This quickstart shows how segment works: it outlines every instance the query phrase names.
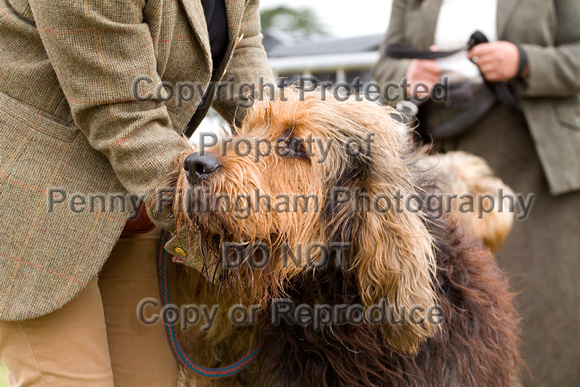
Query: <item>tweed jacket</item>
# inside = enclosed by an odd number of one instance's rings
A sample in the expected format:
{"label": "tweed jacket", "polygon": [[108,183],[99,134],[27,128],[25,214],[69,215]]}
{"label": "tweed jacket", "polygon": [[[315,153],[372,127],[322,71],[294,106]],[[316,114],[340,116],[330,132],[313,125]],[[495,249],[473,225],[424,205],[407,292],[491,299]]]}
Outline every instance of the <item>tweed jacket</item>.
{"label": "tweed jacket", "polygon": [[[206,21],[200,0],[120,0],[108,1],[0,0],[0,320],[19,320],[35,318],[56,310],[74,297],[99,271],[117,240],[132,209],[127,193],[149,199],[163,176],[169,172],[172,158],[188,146],[181,134],[197,109],[203,93],[211,80],[231,79],[234,85],[244,82],[256,84],[259,75],[267,82],[273,81],[261,40],[258,0],[225,0],[228,25],[229,45],[221,67],[213,72]],[[224,87],[212,105],[229,121],[240,120],[245,111]],[[184,90],[182,98],[170,98],[184,82],[200,82],[194,89]]]}
{"label": "tweed jacket", "polygon": [[[519,98],[552,194],[560,194],[580,189],[580,1],[574,0],[498,0],[497,23],[497,39],[519,43],[527,54],[530,75],[525,83],[513,82]],[[433,45],[439,11],[443,0],[394,0],[389,28],[383,44],[402,43],[425,49]],[[383,55],[373,71],[375,79],[380,83],[394,80],[400,82],[405,76],[410,60],[388,58]]]}

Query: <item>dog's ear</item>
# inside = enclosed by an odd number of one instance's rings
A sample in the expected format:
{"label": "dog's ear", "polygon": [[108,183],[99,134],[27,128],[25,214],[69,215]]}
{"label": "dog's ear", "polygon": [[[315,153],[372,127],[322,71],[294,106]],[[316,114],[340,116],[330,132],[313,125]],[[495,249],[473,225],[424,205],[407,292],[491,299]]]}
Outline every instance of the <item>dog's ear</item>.
{"label": "dog's ear", "polygon": [[370,211],[363,215],[355,237],[356,249],[354,256],[354,264],[361,298],[367,311],[375,304],[387,311],[382,317],[384,337],[392,347],[407,354],[415,353],[423,341],[435,333],[436,328],[427,318],[428,311],[435,305],[432,240],[425,226],[419,216],[410,213],[380,214]]}
{"label": "dog's ear", "polygon": [[[424,213],[413,205],[414,200],[408,201],[409,197],[419,197],[418,180],[418,173],[393,144],[381,144],[381,135],[378,134],[375,154],[366,159],[368,171],[354,185],[368,195],[371,205],[365,208],[357,203],[353,203],[356,209],[356,221],[353,233],[354,248],[351,255],[352,268],[356,273],[361,299],[366,308],[383,303],[387,311],[383,327],[384,337],[393,348],[407,354],[415,353],[423,341],[437,332],[437,326],[428,318],[430,310],[436,306],[435,285],[435,255],[433,238],[429,231]],[[391,201],[389,209],[386,197]],[[405,203],[410,204],[407,209]]]}

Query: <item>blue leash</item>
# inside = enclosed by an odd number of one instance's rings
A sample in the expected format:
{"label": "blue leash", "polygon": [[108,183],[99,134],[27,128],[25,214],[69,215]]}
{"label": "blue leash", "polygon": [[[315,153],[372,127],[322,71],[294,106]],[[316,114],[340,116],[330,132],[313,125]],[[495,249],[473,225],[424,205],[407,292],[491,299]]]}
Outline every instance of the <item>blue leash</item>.
{"label": "blue leash", "polygon": [[[176,357],[182,365],[196,374],[202,377],[209,378],[220,378],[234,375],[246,368],[255,360],[261,349],[261,343],[259,343],[242,358],[229,366],[217,368],[210,368],[204,367],[194,362],[183,349],[179,341],[173,324],[164,323],[168,339],[172,349]],[[168,258],[164,246],[170,238],[169,232],[163,231],[159,240],[158,268],[161,298],[163,306],[171,304],[168,284],[167,265]]]}

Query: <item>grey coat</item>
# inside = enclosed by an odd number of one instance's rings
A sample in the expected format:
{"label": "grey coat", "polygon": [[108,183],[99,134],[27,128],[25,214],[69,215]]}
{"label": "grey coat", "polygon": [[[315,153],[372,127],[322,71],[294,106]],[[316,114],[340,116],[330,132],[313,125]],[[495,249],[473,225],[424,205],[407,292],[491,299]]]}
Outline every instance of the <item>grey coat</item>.
{"label": "grey coat", "polygon": [[[527,54],[530,73],[526,83],[514,84],[523,107],[524,114],[552,194],[556,195],[580,189],[580,2],[576,0],[498,0],[497,39],[519,43]],[[433,44],[438,15],[443,0],[394,0],[389,28],[383,44],[402,43],[425,49]],[[374,77],[380,83],[399,81],[405,76],[410,60],[388,58],[383,55],[374,69]]]}

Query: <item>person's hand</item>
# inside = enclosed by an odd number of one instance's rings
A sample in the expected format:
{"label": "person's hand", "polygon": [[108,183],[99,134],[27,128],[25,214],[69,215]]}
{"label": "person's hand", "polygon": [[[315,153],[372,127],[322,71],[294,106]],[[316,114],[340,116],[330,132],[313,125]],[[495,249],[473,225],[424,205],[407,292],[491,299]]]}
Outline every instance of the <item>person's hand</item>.
{"label": "person's hand", "polygon": [[[407,81],[409,85],[409,93],[416,91],[415,86],[419,84],[422,84],[426,86],[428,93],[421,93],[417,96],[413,95],[415,97],[426,98],[429,94],[433,86],[433,84],[440,81],[441,74],[441,70],[438,64],[435,60],[427,60],[413,59],[411,62],[407,71]],[[423,91],[425,88],[419,88],[418,91]]]}
{"label": "person's hand", "polygon": [[[475,46],[468,54],[469,59],[478,66],[486,79],[491,82],[506,82],[517,76],[518,67],[520,58],[519,51],[515,44],[507,41],[499,41],[491,43],[483,43]],[[523,78],[527,77],[527,67],[522,74]]]}

